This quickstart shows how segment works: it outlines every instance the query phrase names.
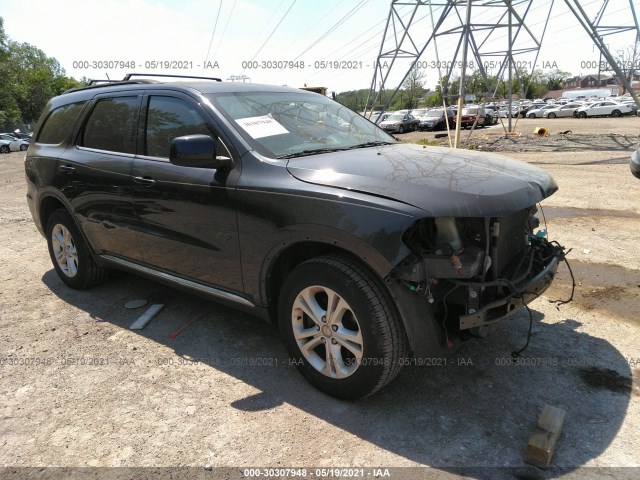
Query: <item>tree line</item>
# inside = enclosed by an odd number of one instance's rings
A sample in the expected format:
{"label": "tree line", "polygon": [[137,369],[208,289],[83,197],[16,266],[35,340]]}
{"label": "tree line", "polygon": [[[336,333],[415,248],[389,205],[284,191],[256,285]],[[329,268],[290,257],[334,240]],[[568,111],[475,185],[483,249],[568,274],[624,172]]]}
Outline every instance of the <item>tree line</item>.
{"label": "tree line", "polygon": [[[419,107],[432,107],[443,106],[443,98],[447,105],[456,104],[460,85],[460,77],[453,75],[450,79],[446,76],[432,89],[425,87],[424,74],[417,68],[413,68],[409,73],[402,86],[394,96],[391,90],[380,91],[375,98],[370,98],[367,106],[368,89],[364,89],[344,92],[338,94],[336,100],[347,107],[356,111],[362,111],[366,108],[372,108],[377,109],[384,105],[388,105],[387,109],[391,111],[403,109],[411,109]],[[570,73],[558,69],[554,69],[544,72],[537,70],[531,73],[523,67],[517,69],[512,77],[512,93],[522,98],[532,99],[543,98],[550,90],[564,89],[566,80],[572,77]],[[507,98],[509,89],[508,81],[488,74],[486,82],[478,69],[470,72],[465,79],[465,94],[475,95],[477,102],[494,98]]]}
{"label": "tree line", "polygon": [[38,119],[48,100],[52,97],[60,94],[68,89],[80,86],[81,82],[65,75],[65,71],[56,59],[48,56],[40,49],[30,44],[17,42],[9,38],[5,33],[3,17],[0,17],[0,131],[12,131],[18,128],[22,130],[31,130]]}

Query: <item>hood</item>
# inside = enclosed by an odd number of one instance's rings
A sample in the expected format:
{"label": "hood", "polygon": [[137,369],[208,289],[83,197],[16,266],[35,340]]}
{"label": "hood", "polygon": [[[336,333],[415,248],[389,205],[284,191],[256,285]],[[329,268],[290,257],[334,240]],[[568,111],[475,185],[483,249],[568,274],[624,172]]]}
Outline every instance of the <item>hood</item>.
{"label": "hood", "polygon": [[433,216],[477,217],[492,216],[502,216],[529,207],[557,191],[557,185],[549,174],[539,168],[501,156],[482,152],[405,144],[394,144],[386,146],[353,150],[291,159],[287,165],[290,174],[304,182],[361,192],[391,199],[421,208]]}

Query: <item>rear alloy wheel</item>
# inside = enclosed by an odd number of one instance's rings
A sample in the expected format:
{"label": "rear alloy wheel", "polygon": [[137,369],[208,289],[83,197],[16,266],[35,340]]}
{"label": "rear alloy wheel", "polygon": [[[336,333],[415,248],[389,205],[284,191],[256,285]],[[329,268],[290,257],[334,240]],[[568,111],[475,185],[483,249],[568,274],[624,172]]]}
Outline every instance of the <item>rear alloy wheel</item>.
{"label": "rear alloy wheel", "polygon": [[554,113],[549,113],[548,116],[548,118],[553,119],[557,118],[556,117],[556,114]]}
{"label": "rear alloy wheel", "polygon": [[617,109],[615,110],[613,110],[611,114],[614,117],[620,117],[621,115],[621,111]]}
{"label": "rear alloy wheel", "polygon": [[76,289],[85,289],[97,284],[104,280],[107,271],[96,264],[81,234],[69,213],[65,210],[59,209],[52,213],[47,221],[46,233],[51,260],[58,275],[65,284]]}
{"label": "rear alloy wheel", "polygon": [[536,118],[536,114],[534,113],[532,113],[527,117],[532,118]]}
{"label": "rear alloy wheel", "polygon": [[400,125],[399,129],[399,133],[404,133],[404,126],[402,125]]}
{"label": "rear alloy wheel", "polygon": [[579,112],[578,116],[581,118],[587,118],[587,113],[585,112]]}
{"label": "rear alloy wheel", "polygon": [[0,146],[0,153],[10,153],[10,150],[8,145],[4,145]]}
{"label": "rear alloy wheel", "polygon": [[26,151],[28,148],[28,146],[24,144],[23,144],[21,145],[20,146],[20,151]]}
{"label": "rear alloy wheel", "polygon": [[295,268],[285,280],[279,299],[279,325],[283,339],[291,357],[302,374],[317,388],[335,397],[346,399],[356,399],[372,394],[390,382],[398,373],[407,350],[407,340],[396,309],[388,293],[377,277],[360,265],[345,256],[323,256],[306,261]]}

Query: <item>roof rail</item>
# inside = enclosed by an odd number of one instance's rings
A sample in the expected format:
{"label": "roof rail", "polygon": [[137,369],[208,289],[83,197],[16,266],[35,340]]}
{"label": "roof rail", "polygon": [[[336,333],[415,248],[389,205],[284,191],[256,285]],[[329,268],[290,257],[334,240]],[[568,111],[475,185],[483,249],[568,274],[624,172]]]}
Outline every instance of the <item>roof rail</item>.
{"label": "roof rail", "polygon": [[221,82],[221,78],[213,77],[194,76],[186,75],[165,74],[143,73],[130,73],[124,76],[123,81],[128,81],[134,76],[141,77],[139,76],[146,77],[158,77],[181,78],[194,79],[209,80]]}
{"label": "roof rail", "polygon": [[86,90],[91,89],[103,88],[116,85],[136,85],[148,83],[159,83],[154,80],[133,80],[129,81],[113,80],[104,81],[100,80],[91,80],[86,86],[78,87],[69,89],[62,93],[68,93]]}

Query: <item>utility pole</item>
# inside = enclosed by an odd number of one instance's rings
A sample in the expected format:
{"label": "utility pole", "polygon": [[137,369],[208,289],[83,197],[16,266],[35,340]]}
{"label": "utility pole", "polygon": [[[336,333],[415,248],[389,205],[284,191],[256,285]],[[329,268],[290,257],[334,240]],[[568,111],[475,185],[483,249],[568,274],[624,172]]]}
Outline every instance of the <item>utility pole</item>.
{"label": "utility pole", "polygon": [[466,21],[464,28],[464,32],[462,62],[461,75],[460,80],[458,104],[455,135],[454,148],[457,148],[460,142],[460,135],[463,104],[466,91],[465,89],[466,69],[468,54],[469,37],[471,18],[471,6],[472,2],[471,0],[467,0]]}

